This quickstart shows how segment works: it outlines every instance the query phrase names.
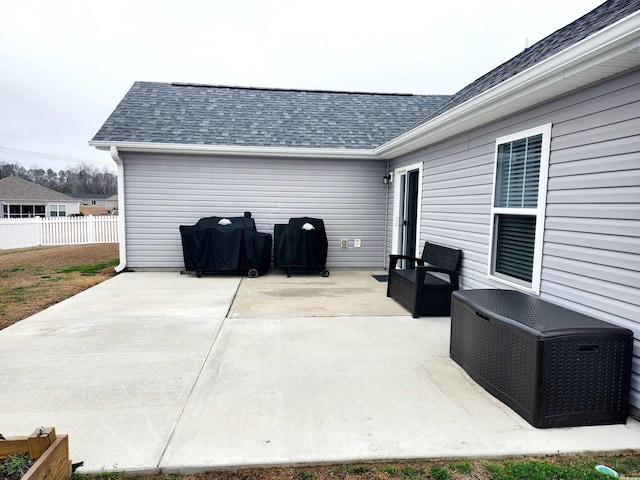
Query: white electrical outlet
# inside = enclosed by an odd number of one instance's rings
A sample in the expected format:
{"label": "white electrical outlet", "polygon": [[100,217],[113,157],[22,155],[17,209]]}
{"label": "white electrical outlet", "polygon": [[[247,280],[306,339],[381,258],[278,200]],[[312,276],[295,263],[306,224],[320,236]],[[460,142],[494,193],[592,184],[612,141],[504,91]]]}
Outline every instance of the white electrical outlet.
{"label": "white electrical outlet", "polygon": [[361,239],[354,239],[354,247],[356,248],[360,248],[361,246]]}
{"label": "white electrical outlet", "polygon": [[347,248],[348,240],[346,239],[341,239],[340,244],[341,248]]}

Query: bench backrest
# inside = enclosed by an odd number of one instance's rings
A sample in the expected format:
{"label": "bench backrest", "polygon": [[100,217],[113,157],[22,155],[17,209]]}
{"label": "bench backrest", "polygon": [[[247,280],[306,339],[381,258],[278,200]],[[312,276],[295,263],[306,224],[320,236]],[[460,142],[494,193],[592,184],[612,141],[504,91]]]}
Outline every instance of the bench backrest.
{"label": "bench backrest", "polygon": [[453,273],[457,271],[459,267],[462,253],[462,251],[458,249],[454,249],[429,242],[425,242],[425,243],[421,259],[430,264],[446,270]]}

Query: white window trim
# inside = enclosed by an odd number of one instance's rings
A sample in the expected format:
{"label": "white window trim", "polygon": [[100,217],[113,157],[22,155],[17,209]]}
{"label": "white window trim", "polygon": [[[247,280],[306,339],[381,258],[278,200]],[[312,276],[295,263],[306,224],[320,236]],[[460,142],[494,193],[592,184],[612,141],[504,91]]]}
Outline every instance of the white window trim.
{"label": "white window trim", "polygon": [[[61,218],[67,216],[66,212],[67,208],[66,209],[67,205],[65,204],[49,204],[49,217],[54,217],[53,212],[55,206],[55,213],[56,213],[55,217]],[[66,215],[62,216],[59,215],[60,211],[60,207],[64,207],[65,214]]]}
{"label": "white window trim", "polygon": [[[546,211],[546,205],[550,152],[551,135],[552,123],[544,125],[501,137],[496,139],[494,155],[490,227],[490,239],[488,257],[488,278],[495,281],[513,288],[538,295],[540,291],[544,238]],[[515,209],[494,207],[495,203],[497,172],[497,165],[498,145],[537,135],[542,134],[542,145],[540,165],[540,175],[538,189],[537,208],[529,208],[517,209],[522,214],[536,216],[536,225],[532,277],[531,284],[499,276],[494,273],[495,256],[495,220],[497,215],[503,213],[514,214]]]}

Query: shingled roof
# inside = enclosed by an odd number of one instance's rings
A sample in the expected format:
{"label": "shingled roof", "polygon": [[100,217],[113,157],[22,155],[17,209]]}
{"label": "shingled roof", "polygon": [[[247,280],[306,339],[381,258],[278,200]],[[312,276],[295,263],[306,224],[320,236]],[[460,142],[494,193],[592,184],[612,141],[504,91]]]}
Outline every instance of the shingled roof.
{"label": "shingled roof", "polygon": [[252,88],[168,83],[136,82],[92,140],[99,141],[263,147],[366,149],[374,148],[398,136],[416,122],[448,100],[449,96],[435,95],[431,96]]}
{"label": "shingled roof", "polygon": [[[473,82],[452,96],[438,95],[408,95],[275,89],[140,82],[135,83],[90,143],[100,149],[115,144],[137,144],[162,148],[168,145],[231,147],[298,149],[335,149],[338,154],[364,152],[390,145],[421,130],[416,128],[433,120],[483,94],[490,94],[493,89],[527,71],[608,27],[640,10],[640,0],[609,0],[577,20],[550,35]],[[381,156],[397,155],[424,144],[425,140],[417,142],[412,137],[405,146],[393,146]],[[521,101],[515,108],[526,108],[526,102]],[[449,126],[445,131],[453,133]]]}
{"label": "shingled roof", "polygon": [[0,200],[6,202],[22,202],[27,201],[50,202],[60,201],[67,202],[77,202],[78,200],[65,194],[45,187],[35,183],[16,176],[10,176],[0,180]]}
{"label": "shingled roof", "polygon": [[476,80],[459,91],[441,106],[428,114],[424,119],[416,124],[424,123],[469,100],[563,50],[577,43],[635,12],[640,10],[640,0],[609,0],[570,24],[558,30],[525,50],[519,54]]}

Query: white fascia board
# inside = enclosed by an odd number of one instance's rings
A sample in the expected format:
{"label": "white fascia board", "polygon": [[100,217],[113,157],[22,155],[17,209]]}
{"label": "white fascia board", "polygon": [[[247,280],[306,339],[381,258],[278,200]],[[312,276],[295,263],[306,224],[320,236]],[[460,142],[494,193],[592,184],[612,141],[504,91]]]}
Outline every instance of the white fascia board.
{"label": "white fascia board", "polygon": [[[640,12],[637,12],[614,24],[503,82],[381,146],[374,150],[377,155],[388,160],[437,142],[534,105],[595,81],[592,79],[577,87],[576,81],[568,82],[572,77],[625,53],[640,49]],[[562,82],[567,84],[566,91],[562,90]]]}
{"label": "white fascia board", "polygon": [[325,159],[347,159],[382,160],[376,156],[373,149],[338,149],[308,148],[236,146],[157,143],[145,142],[126,142],[90,141],[89,145],[101,150],[108,150],[112,147],[116,147],[119,152],[139,152],[160,153],[191,154],[225,156],[240,156],[294,158]]}

